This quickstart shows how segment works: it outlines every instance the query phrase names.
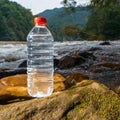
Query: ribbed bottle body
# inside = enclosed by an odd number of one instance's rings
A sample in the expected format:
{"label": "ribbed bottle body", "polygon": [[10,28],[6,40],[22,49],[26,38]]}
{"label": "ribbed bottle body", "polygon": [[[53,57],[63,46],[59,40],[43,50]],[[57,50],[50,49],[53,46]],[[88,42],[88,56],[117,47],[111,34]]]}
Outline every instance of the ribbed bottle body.
{"label": "ribbed bottle body", "polygon": [[27,76],[28,92],[30,96],[37,97],[43,97],[51,95],[53,91],[53,74],[54,70],[53,63],[53,55],[54,51],[53,46],[53,38],[51,34],[48,29],[44,26],[40,26],[36,27],[36,25],[29,34],[27,38],[27,54],[28,52],[27,59]]}

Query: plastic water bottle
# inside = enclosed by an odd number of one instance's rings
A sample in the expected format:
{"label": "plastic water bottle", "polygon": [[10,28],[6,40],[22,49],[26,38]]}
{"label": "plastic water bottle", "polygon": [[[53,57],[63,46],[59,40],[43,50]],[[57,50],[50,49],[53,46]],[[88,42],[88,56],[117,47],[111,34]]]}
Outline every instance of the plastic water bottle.
{"label": "plastic water bottle", "polygon": [[46,26],[46,19],[42,17],[35,17],[34,22],[35,25],[28,35],[27,38],[27,59],[27,78],[28,92],[30,96],[35,97],[44,97],[49,96],[52,94],[53,90],[53,74],[54,70],[53,63],[53,52],[54,54],[53,45],[53,38],[50,32]]}

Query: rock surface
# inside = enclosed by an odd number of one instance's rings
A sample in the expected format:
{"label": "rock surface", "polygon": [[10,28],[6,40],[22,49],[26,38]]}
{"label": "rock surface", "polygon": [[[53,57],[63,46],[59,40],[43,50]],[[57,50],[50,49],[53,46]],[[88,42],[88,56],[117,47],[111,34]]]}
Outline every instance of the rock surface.
{"label": "rock surface", "polygon": [[[27,75],[25,74],[21,74],[19,75],[11,76],[0,79],[0,101],[4,102],[8,102],[10,100],[20,98],[18,99],[22,98],[27,99],[32,98],[28,95],[27,90]],[[67,89],[66,88],[64,83],[65,79],[62,75],[56,73],[55,75],[54,73],[54,92],[59,91]]]}
{"label": "rock surface", "polygon": [[64,91],[58,92],[53,93],[50,97],[44,98],[40,98],[42,99],[37,98],[19,102],[15,102],[11,104],[1,105],[0,106],[0,119],[3,120],[119,120],[120,118],[120,100],[119,96],[112,91],[108,89],[108,88],[101,84],[91,80],[84,80],[79,83],[78,83],[69,89]]}
{"label": "rock surface", "polygon": [[[32,98],[28,95],[27,90],[27,75],[25,74],[20,74],[12,76],[11,76],[0,79],[0,90],[1,88],[0,95],[0,101],[8,102],[10,100],[19,98],[20,100],[20,98],[23,99],[21,98],[27,99]],[[89,77],[85,75],[80,73],[73,73],[69,76],[66,78],[61,75],[57,73],[55,73],[54,76],[54,92],[61,91],[62,91],[69,88],[74,85],[76,84],[76,83],[88,78]]]}

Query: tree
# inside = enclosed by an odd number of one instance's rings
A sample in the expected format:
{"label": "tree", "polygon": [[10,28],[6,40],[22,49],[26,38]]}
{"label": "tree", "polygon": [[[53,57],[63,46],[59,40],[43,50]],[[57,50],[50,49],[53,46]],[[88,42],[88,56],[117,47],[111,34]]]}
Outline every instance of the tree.
{"label": "tree", "polygon": [[62,3],[64,6],[65,7],[75,7],[77,2],[74,0],[63,0]]}
{"label": "tree", "polygon": [[94,5],[92,6],[101,8],[111,6],[111,5],[118,6],[120,5],[120,0],[91,0],[91,5]]}
{"label": "tree", "polygon": [[72,24],[70,25],[68,25],[64,27],[61,31],[62,34],[64,39],[71,40],[82,40],[86,38],[87,36],[87,34],[82,30],[78,27]]}
{"label": "tree", "polygon": [[112,8],[108,8],[106,11],[106,15],[105,24],[104,24],[102,33],[105,37],[107,39],[120,39],[120,6],[119,8],[117,7],[113,8],[112,10]]}
{"label": "tree", "polygon": [[32,27],[33,25],[32,20],[33,22],[33,16],[30,11],[31,10],[26,9],[20,5],[15,2],[11,2],[8,0],[0,0],[0,40],[26,40],[26,37],[29,31]]}
{"label": "tree", "polygon": [[[88,37],[93,38],[98,38],[107,40],[108,39],[120,39],[120,21],[119,23],[120,19],[120,0],[91,0],[91,5],[89,5],[93,8],[92,13],[89,18],[88,22],[86,26],[86,31],[88,31],[90,36]],[[70,6],[65,3],[69,3],[71,1],[69,0],[64,0],[64,3],[68,6]]]}
{"label": "tree", "polygon": [[108,2],[110,3],[106,6],[107,0],[102,1],[101,3],[99,2],[96,1],[98,0],[93,0],[95,6],[91,15],[89,18],[86,29],[88,31],[91,33],[98,34],[96,35],[100,35],[104,36],[102,38],[106,40],[109,39],[120,39],[120,22],[119,24],[120,18],[120,4],[116,4],[120,1],[115,0],[116,2],[116,3],[112,0]]}

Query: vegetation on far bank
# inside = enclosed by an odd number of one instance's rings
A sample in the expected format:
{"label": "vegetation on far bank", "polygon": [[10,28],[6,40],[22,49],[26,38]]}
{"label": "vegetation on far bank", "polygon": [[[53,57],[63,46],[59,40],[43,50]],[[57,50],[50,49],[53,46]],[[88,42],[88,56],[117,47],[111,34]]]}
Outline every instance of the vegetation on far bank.
{"label": "vegetation on far bank", "polygon": [[15,2],[12,2],[8,0],[0,0],[0,40],[6,41],[7,40],[12,41],[10,40],[14,41],[12,40],[20,41],[24,41],[26,39],[26,35],[27,35],[29,31],[32,27],[33,23],[32,25],[33,16],[31,12],[29,11],[31,10],[26,9],[20,5]]}
{"label": "vegetation on far bank", "polygon": [[[68,29],[68,27],[70,28],[71,26],[67,26],[63,29],[63,33],[68,36],[74,39],[76,38],[77,39],[82,38],[80,39],[97,40],[115,40],[120,39],[120,5],[120,1],[118,0],[104,0],[100,1],[96,0],[91,0],[91,4],[85,7],[89,10],[91,10],[91,14],[88,16],[88,20],[86,26],[83,28],[78,28],[78,26],[74,26],[74,28],[72,27],[74,29]],[[74,7],[76,6],[76,1],[74,0],[63,0],[63,5],[69,9],[73,11],[74,11]],[[75,33],[76,29],[78,34]]]}
{"label": "vegetation on far bank", "polygon": [[[45,12],[38,14],[46,17],[48,21],[48,27],[52,33],[54,37],[55,41],[72,40],[119,40],[120,38],[120,4],[119,0],[105,0],[101,1],[95,0],[91,0],[91,4],[86,6],[77,6],[76,8],[76,4],[75,0],[63,0],[63,5],[64,7],[59,9],[47,10]],[[21,41],[26,41],[26,36],[33,26],[33,20],[34,16],[32,14],[29,9],[26,9],[17,3],[16,2],[12,2],[8,0],[1,0],[0,3],[0,25],[0,40],[5,41],[14,41],[12,40]]]}

